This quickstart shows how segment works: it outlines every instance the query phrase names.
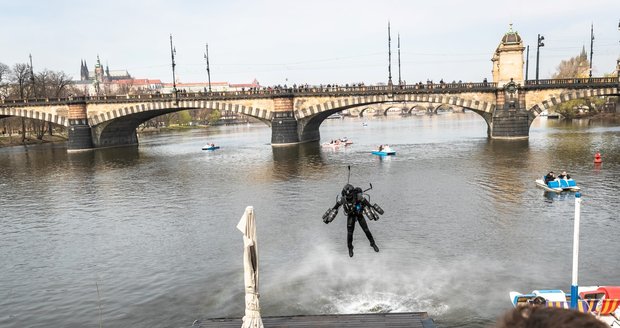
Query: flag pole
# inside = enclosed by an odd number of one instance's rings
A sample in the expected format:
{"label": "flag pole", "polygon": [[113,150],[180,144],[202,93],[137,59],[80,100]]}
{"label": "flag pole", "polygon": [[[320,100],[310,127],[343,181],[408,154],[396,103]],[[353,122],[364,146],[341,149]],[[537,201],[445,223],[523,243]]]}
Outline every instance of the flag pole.
{"label": "flag pole", "polygon": [[575,192],[575,214],[574,225],[573,248],[573,259],[572,274],[571,295],[571,299],[570,303],[571,309],[577,309],[578,297],[578,266],[579,244],[579,240],[580,212],[581,196],[580,192]]}

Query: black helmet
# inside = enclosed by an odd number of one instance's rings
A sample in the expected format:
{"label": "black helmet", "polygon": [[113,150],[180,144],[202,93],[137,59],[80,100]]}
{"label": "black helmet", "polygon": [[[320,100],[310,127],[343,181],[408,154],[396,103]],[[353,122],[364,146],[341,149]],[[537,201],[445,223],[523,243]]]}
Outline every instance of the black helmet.
{"label": "black helmet", "polygon": [[346,184],[343,188],[341,193],[342,197],[344,197],[350,199],[352,198],[354,189],[356,189],[350,184]]}
{"label": "black helmet", "polygon": [[363,196],[363,192],[361,188],[360,187],[356,187],[353,191],[353,194],[357,196],[358,197],[356,197],[359,202]]}

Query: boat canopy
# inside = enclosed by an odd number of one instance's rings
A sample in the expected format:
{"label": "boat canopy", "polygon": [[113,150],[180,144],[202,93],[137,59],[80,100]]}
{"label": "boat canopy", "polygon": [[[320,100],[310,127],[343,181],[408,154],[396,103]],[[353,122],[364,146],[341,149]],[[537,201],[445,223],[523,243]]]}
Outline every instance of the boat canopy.
{"label": "boat canopy", "polygon": [[604,298],[611,299],[620,299],[620,286],[601,286],[595,289],[586,291],[580,293],[580,297],[583,299],[600,299]]}
{"label": "boat canopy", "polygon": [[531,292],[537,296],[541,296],[543,297],[548,301],[565,301],[567,300],[566,295],[562,290],[533,290],[535,291]]}

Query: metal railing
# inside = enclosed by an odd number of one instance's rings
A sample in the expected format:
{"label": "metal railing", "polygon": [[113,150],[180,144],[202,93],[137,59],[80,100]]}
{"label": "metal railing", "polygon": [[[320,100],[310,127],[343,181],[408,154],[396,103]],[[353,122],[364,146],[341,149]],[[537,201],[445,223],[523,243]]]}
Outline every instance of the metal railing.
{"label": "metal railing", "polygon": [[570,86],[579,86],[583,87],[594,86],[604,86],[618,84],[619,82],[618,77],[601,77],[597,78],[570,78],[556,79],[530,80],[526,80],[524,83],[525,86],[551,87]]}
{"label": "metal railing", "polygon": [[[403,85],[344,85],[277,87],[269,87],[251,88],[246,90],[204,92],[195,92],[159,93],[107,96],[103,95],[97,96],[78,96],[61,98],[0,99],[0,107],[37,105],[78,103],[82,102],[93,103],[146,102],[162,101],[194,100],[228,100],[266,98],[311,96],[352,96],[398,94],[422,94],[441,93],[446,94],[468,92],[494,92],[498,87],[497,83],[491,82],[420,83]],[[524,89],[564,87],[581,87],[579,88],[613,86],[618,84],[618,77],[604,77],[602,78],[583,78],[532,80],[524,81]]]}

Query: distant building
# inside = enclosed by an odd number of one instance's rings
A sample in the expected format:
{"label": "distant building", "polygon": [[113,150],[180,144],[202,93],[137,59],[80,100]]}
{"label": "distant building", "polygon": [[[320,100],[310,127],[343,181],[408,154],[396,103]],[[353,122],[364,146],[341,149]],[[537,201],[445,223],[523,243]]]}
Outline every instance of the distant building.
{"label": "distant building", "polygon": [[92,73],[89,69],[87,64],[85,60],[81,60],[80,81],[98,81],[99,83],[115,81],[120,80],[132,79],[131,75],[129,74],[127,70],[110,70],[108,64],[104,69],[100,61],[99,55],[97,55],[97,62]]}
{"label": "distant building", "polygon": [[80,81],[74,81],[75,86],[85,95],[93,96],[98,95],[111,95],[137,93],[152,93],[160,91],[163,85],[161,80],[141,79],[136,79],[131,76],[127,70],[110,70],[108,65],[104,68],[101,64],[99,56],[97,54],[97,61],[93,70],[89,70],[86,60],[81,60],[80,77]]}
{"label": "distant building", "polygon": [[[251,83],[239,84],[234,84],[227,82],[211,82],[211,91],[214,92],[237,91],[249,91],[253,89],[257,89],[261,88],[259,83],[255,78]],[[205,82],[197,82],[193,83],[181,82],[177,82],[176,87],[179,92],[186,92],[190,93],[199,92],[207,92],[209,89],[209,83]],[[172,83],[165,83],[160,91],[163,93],[172,93],[174,86]]]}
{"label": "distant building", "polygon": [[[174,87],[173,83],[163,83],[158,79],[138,79],[131,76],[127,70],[110,70],[107,64],[105,68],[103,68],[98,54],[96,64],[93,70],[90,70],[85,60],[81,60],[80,77],[80,81],[74,81],[74,84],[81,93],[88,96],[105,95],[140,94],[157,93],[172,93]],[[240,91],[255,89],[260,89],[260,84],[255,78],[251,83],[239,84],[232,84],[228,82],[211,82],[210,87],[211,92]],[[176,82],[176,89],[180,92],[186,92],[190,93],[199,92],[205,92],[209,91],[209,83],[205,82],[188,83]]]}

